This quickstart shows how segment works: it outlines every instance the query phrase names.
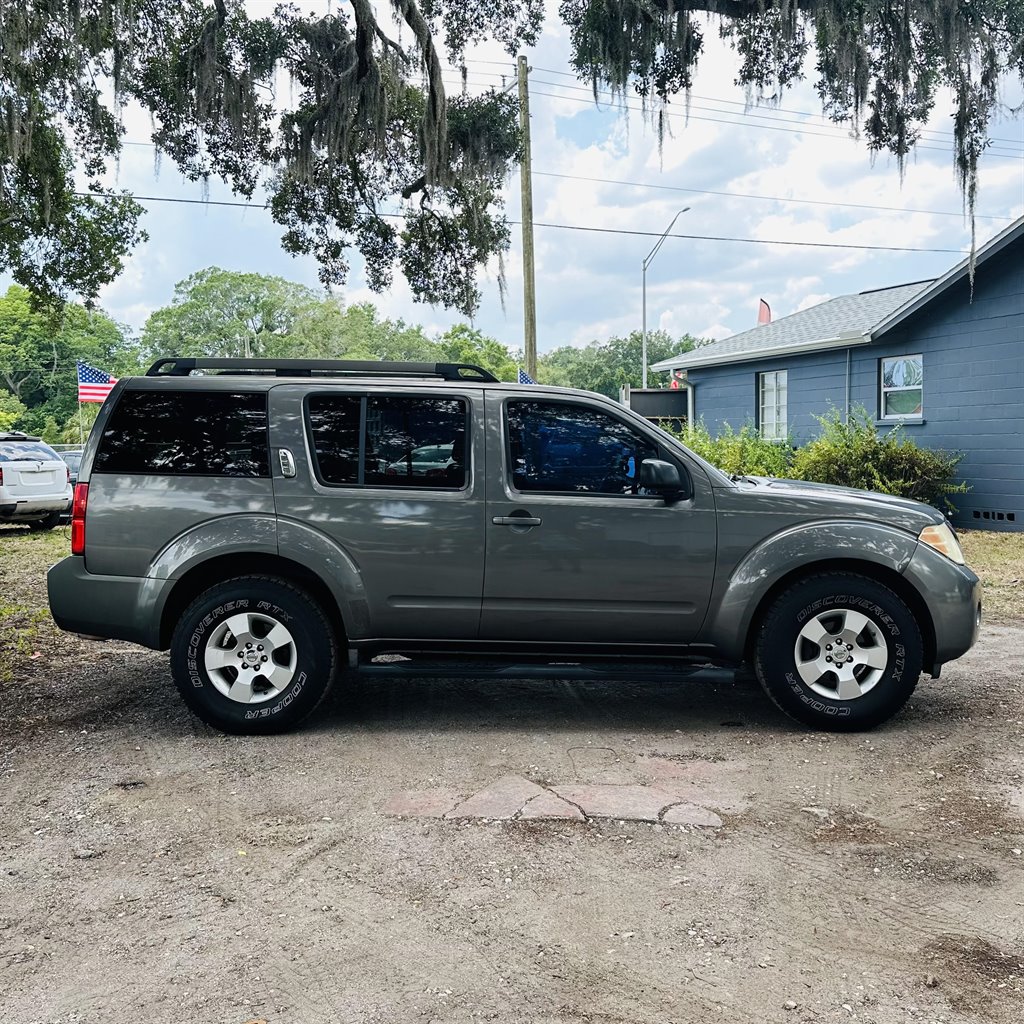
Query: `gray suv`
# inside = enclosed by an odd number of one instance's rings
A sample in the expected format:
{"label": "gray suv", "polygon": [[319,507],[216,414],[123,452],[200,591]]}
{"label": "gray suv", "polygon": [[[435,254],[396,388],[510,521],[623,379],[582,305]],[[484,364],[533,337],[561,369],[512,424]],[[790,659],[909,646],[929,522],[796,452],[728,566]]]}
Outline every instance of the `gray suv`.
{"label": "gray suv", "polygon": [[601,396],[581,391],[501,383],[478,367],[450,364],[164,359],[142,377],[121,379],[103,407],[85,449],[72,510],[72,554],[49,570],[51,614],[62,629],[169,650],[174,679],[190,709],[225,732],[263,733],[291,727],[314,710],[343,671],[398,674],[609,677],[670,674],[695,663],[750,664],[771,698],[792,717],[817,728],[848,730],[875,727],[903,707],[923,670],[933,675],[975,643],[980,620],[979,580],[965,565],[956,536],[939,511],[917,502],[876,494],[780,480],[727,477],[652,424]]}

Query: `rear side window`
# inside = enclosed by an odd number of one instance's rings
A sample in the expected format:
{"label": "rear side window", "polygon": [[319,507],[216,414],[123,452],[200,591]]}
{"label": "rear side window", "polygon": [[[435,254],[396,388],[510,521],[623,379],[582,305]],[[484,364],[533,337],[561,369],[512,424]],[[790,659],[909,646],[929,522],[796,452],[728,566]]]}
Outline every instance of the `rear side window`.
{"label": "rear side window", "polygon": [[267,395],[261,392],[161,391],[125,391],[104,429],[93,472],[169,475],[224,476],[253,478],[269,476],[267,421]]}
{"label": "rear side window", "polygon": [[0,441],[0,463],[19,461],[50,461],[59,460],[59,456],[49,446],[42,442],[18,441]]}
{"label": "rear side window", "polygon": [[310,428],[319,479],[327,484],[459,489],[465,485],[468,477],[466,451],[468,405],[463,399],[428,396],[368,396],[319,394],[310,396],[308,406]]}

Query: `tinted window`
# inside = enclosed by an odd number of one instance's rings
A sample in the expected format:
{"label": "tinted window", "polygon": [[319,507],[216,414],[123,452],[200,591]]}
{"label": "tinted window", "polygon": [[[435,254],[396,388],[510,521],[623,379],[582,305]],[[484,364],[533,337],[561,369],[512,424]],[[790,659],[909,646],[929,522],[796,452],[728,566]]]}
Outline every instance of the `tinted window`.
{"label": "tinted window", "polygon": [[81,463],[82,455],[78,454],[70,454],[64,453],[60,456],[68,466],[73,474],[77,474]]}
{"label": "tinted window", "polygon": [[162,391],[128,391],[123,393],[103,433],[94,469],[98,472],[182,475],[213,475],[235,477],[269,477],[266,398],[264,393],[234,393],[211,391]]}
{"label": "tinted window", "polygon": [[[319,394],[310,397],[308,405],[311,435],[320,479],[329,484],[445,488],[462,488],[467,480],[466,439],[468,406],[464,400],[438,397],[399,396],[364,396]],[[360,421],[365,422],[362,466],[360,462]]]}
{"label": "tinted window", "polygon": [[367,400],[365,483],[392,486],[463,487],[466,481],[466,405],[462,400],[434,397],[393,396],[384,398],[372,397]]}
{"label": "tinted window", "polygon": [[310,395],[308,407],[313,446],[320,478],[330,484],[358,484],[359,460],[359,430],[362,399],[358,396],[346,395]]}
{"label": "tinted window", "polygon": [[60,459],[56,453],[45,443],[37,441],[0,441],[0,462],[26,461],[52,461]]}
{"label": "tinted window", "polygon": [[607,494],[635,494],[638,490],[639,469],[643,459],[659,457],[657,446],[620,421],[600,411],[565,403],[516,401],[508,404],[507,418],[513,486],[519,491],[575,492]]}

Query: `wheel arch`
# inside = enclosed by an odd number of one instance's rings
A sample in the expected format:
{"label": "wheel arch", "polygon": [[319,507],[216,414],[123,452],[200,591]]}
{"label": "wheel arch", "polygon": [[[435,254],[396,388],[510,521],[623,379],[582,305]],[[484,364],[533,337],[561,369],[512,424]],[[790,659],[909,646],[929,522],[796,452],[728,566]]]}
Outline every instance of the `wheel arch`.
{"label": "wheel arch", "polygon": [[791,586],[810,576],[848,572],[871,579],[889,588],[906,604],[920,628],[923,646],[923,665],[926,672],[933,672],[936,653],[936,636],[934,623],[926,602],[914,586],[899,572],[880,563],[853,558],[811,562],[800,565],[777,579],[764,593],[758,601],[750,618],[744,643],[744,659],[748,664],[752,662],[758,632],[765,617],[778,596]]}
{"label": "wheel arch", "polygon": [[277,577],[301,588],[319,604],[335,631],[339,644],[343,644],[347,636],[345,620],[337,600],[325,581],[312,569],[284,556],[260,553],[257,569],[251,554],[235,552],[211,557],[192,567],[178,579],[165,600],[161,613],[159,636],[160,649],[168,650],[175,626],[188,605],[205,590],[234,577],[255,575]]}

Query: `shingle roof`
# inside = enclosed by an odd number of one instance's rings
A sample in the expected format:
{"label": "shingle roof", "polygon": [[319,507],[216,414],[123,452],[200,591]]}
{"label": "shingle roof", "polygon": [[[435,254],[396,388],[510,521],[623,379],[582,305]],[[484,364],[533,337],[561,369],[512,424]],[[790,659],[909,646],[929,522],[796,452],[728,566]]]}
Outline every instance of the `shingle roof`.
{"label": "shingle roof", "polygon": [[810,308],[701,347],[691,352],[660,361],[650,368],[655,371],[701,366],[706,364],[758,358],[760,353],[767,356],[776,350],[806,344],[809,351],[813,351],[816,344],[844,337],[862,337],[933,282],[928,280],[833,298]]}

